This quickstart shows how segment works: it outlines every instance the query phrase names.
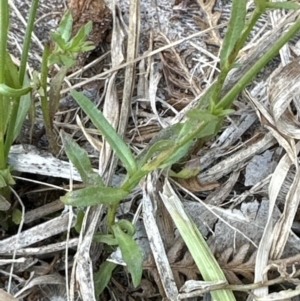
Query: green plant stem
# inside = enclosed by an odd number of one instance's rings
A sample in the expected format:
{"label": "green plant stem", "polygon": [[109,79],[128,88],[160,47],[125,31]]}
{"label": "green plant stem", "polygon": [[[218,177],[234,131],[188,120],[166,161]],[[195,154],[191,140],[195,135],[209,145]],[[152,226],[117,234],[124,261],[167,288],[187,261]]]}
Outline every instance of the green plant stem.
{"label": "green plant stem", "polygon": [[218,77],[214,91],[213,91],[211,100],[212,104],[217,104],[219,98],[226,78],[234,63],[237,57],[239,52],[242,48],[248,37],[251,31],[260,17],[265,11],[265,5],[256,5],[255,9],[251,15],[250,19],[249,19],[244,28],[239,39],[237,41],[231,53],[223,67]]}
{"label": "green plant stem", "polygon": [[[34,22],[38,6],[39,0],[32,0],[32,1],[29,13],[29,18],[27,24],[22,52],[21,56],[21,60],[19,72],[19,84],[21,88],[23,85],[28,57],[31,38],[34,26]],[[5,140],[5,161],[7,160],[8,154],[11,146],[13,142],[15,126],[19,109],[20,97],[13,98],[11,113]]]}
{"label": "green plant stem", "polygon": [[[5,83],[4,73],[5,75],[5,57],[7,41],[8,19],[8,0],[1,0],[0,3],[0,84]],[[6,118],[5,115],[7,112],[7,108],[5,108],[5,104],[4,97],[0,94],[0,169],[6,169],[5,149],[4,151],[5,146],[4,142],[5,136],[5,122]]]}
{"label": "green plant stem", "polygon": [[291,26],[287,33],[286,33],[280,38],[278,40],[260,59],[256,62],[238,82],[220,101],[216,106],[217,110],[219,108],[225,109],[229,108],[236,97],[245,87],[253,78],[272,58],[276,56],[282,47],[300,30],[300,20],[297,20],[295,24]]}
{"label": "green plant stem", "polygon": [[48,59],[50,55],[50,46],[47,44],[45,44],[44,47],[43,55],[42,59],[41,70],[40,80],[41,88],[42,93],[40,93],[41,101],[41,107],[43,115],[46,131],[52,130],[51,122],[50,117],[48,101],[47,83],[48,71]]}
{"label": "green plant stem", "polygon": [[29,17],[28,20],[25,34],[23,47],[21,57],[20,67],[19,74],[19,81],[22,87],[23,83],[28,59],[29,49],[30,46],[32,33],[34,29],[34,23],[38,6],[39,2],[39,0],[32,0],[29,13]]}
{"label": "green plant stem", "polygon": [[197,137],[199,133],[207,124],[206,122],[202,121],[197,124],[194,129],[189,132],[176,142],[175,146],[168,150],[161,153],[155,158],[150,162],[146,164],[142,167],[142,170],[146,171],[148,170],[149,172],[158,168],[163,164],[165,160],[166,160],[175,153],[177,153],[180,149],[181,148],[188,143],[190,143],[193,139]]}
{"label": "green plant stem", "polygon": [[108,206],[107,217],[107,224],[109,229],[113,234],[112,230],[112,227],[115,223],[115,219],[117,207],[119,206],[119,203],[113,203],[115,204],[111,204]]}
{"label": "green plant stem", "polygon": [[248,38],[251,31],[254,27],[258,20],[265,11],[266,10],[265,5],[261,4],[262,5],[256,5],[256,6],[249,20],[247,21],[245,26],[242,32],[240,37],[237,41],[234,48],[232,53],[229,58],[230,63],[233,64],[239,52],[242,48],[247,39]]}

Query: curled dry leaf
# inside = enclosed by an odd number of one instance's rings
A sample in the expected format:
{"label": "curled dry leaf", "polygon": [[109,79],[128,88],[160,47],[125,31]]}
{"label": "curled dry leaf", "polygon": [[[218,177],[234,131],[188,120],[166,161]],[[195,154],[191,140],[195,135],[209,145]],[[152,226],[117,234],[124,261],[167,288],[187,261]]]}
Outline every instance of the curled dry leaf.
{"label": "curled dry leaf", "polygon": [[199,179],[198,174],[201,169],[200,161],[198,157],[193,157],[195,158],[190,159],[185,165],[183,170],[177,174],[180,177],[176,178],[175,178],[178,183],[189,191],[194,192],[210,191],[220,186],[220,184],[216,181],[208,182],[204,183]]}
{"label": "curled dry leaf", "polygon": [[192,192],[199,192],[206,191],[210,191],[220,186],[220,185],[218,182],[202,183],[201,182],[197,176],[194,176],[187,179],[176,179],[177,182],[182,186],[188,190]]}
{"label": "curled dry leaf", "polygon": [[294,100],[300,93],[300,85],[299,87],[300,74],[299,70],[300,64],[300,58],[298,58],[283,67],[279,67],[273,74],[270,80],[268,92],[268,97],[270,104],[271,113],[273,116],[277,129],[283,134],[291,138],[300,139],[300,123],[295,113],[294,115],[295,110],[299,113],[299,102]]}

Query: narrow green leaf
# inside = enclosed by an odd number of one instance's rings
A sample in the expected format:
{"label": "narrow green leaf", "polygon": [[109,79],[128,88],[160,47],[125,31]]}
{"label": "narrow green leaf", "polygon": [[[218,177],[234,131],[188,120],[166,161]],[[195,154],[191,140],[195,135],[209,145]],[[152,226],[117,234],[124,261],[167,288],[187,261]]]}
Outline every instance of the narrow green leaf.
{"label": "narrow green leaf", "polygon": [[76,222],[74,227],[77,232],[80,233],[82,226],[83,221],[85,213],[83,210],[79,210],[79,211],[76,216]]}
{"label": "narrow green leaf", "polygon": [[18,209],[14,209],[12,213],[12,221],[17,225],[19,225],[21,223],[22,219],[22,212]]}
{"label": "narrow green leaf", "polygon": [[222,117],[226,116],[235,112],[235,110],[231,109],[225,109],[219,110],[217,107],[215,112],[217,116]]}
{"label": "narrow green leaf", "polygon": [[147,153],[152,146],[156,143],[162,140],[175,140],[178,138],[178,134],[181,130],[183,126],[183,123],[177,123],[161,130],[157,135],[153,137],[147,145],[137,157],[137,159],[143,158]]}
{"label": "narrow green leaf", "polygon": [[73,164],[77,169],[82,179],[83,183],[87,186],[105,186],[100,175],[93,171],[93,169],[87,153],[84,149],[79,146],[72,138],[72,137],[63,131],[60,132],[66,154]]}
{"label": "narrow green leaf", "polygon": [[224,65],[227,64],[227,61],[234,48],[234,47],[242,32],[244,28],[247,10],[246,8],[247,0],[233,0],[231,8],[231,15],[230,19],[221,50],[220,59],[221,68],[224,68]]}
{"label": "narrow green leaf", "polygon": [[67,47],[68,50],[72,52],[79,52],[80,48],[80,47],[87,38],[92,29],[92,23],[90,20],[88,23],[81,27],[77,33],[71,40],[68,44]]}
{"label": "narrow green leaf", "polygon": [[[186,244],[202,276],[205,281],[211,281],[222,280],[226,281],[225,275],[219,265],[211,251],[198,229],[192,220],[186,213],[180,199],[179,199],[167,180],[164,185],[163,193],[159,193],[179,232]],[[235,298],[231,290],[217,290],[211,292],[212,300],[219,301],[235,301]]]}
{"label": "narrow green leaf", "polygon": [[[51,32],[50,35],[51,38],[59,48],[60,50],[65,51],[67,47],[67,45],[65,41],[60,34],[61,33],[55,32]],[[57,51],[53,52],[56,53],[56,52]]]}
{"label": "narrow green leaf", "polygon": [[96,233],[93,238],[93,241],[100,243],[104,243],[111,246],[112,245],[118,245],[118,243],[115,237],[111,234],[104,234]]}
{"label": "narrow green leaf", "polygon": [[204,125],[203,129],[200,130],[197,135],[196,138],[202,138],[211,136],[216,134],[218,130],[218,127],[219,123],[224,119],[215,119],[210,122],[206,122],[208,123]]}
{"label": "narrow green leaf", "polygon": [[0,188],[2,187],[6,187],[8,185],[14,185],[15,183],[15,182],[11,174],[12,166],[9,166],[8,168],[0,170]]}
{"label": "narrow green leaf", "polygon": [[49,99],[49,109],[50,119],[53,120],[59,106],[59,102],[61,98],[60,92],[62,88],[62,84],[67,73],[68,69],[68,67],[64,66],[51,78],[50,84]]}
{"label": "narrow green leaf", "polygon": [[135,160],[130,150],[121,137],[117,134],[115,130],[106,119],[103,115],[101,111],[99,111],[97,107],[86,97],[80,93],[72,89],[71,94],[78,103],[83,110],[89,117],[93,123],[101,132],[110,145],[124,165],[130,175],[134,173],[137,169],[137,165]]}
{"label": "narrow green leaf", "polygon": [[132,280],[134,287],[137,287],[140,283],[142,275],[143,265],[143,258],[142,253],[139,247],[133,237],[124,232],[118,223],[112,226],[113,232],[118,242],[123,258],[132,277]]}
{"label": "narrow green leaf", "polygon": [[177,147],[176,145],[170,149],[166,150],[162,152],[156,157],[151,161],[142,166],[142,171],[151,171],[158,168],[165,168],[175,163],[185,155],[188,151],[190,146],[192,145],[193,141],[189,141],[182,146],[181,147]]}
{"label": "narrow green leaf", "polygon": [[64,196],[60,198],[62,202],[68,205],[77,206],[91,206],[101,204],[110,204],[118,202],[128,195],[128,192],[118,188],[106,187],[94,186],[90,186],[92,187],[87,187],[82,189],[69,192]]}
{"label": "narrow green leaf", "polygon": [[98,272],[94,274],[94,280],[95,294],[96,298],[98,298],[108,284],[111,278],[113,270],[115,269],[117,265],[114,263],[107,261],[106,261],[101,264]]}
{"label": "narrow green leaf", "polygon": [[[32,100],[31,93],[27,93],[26,95],[21,96],[21,97],[19,105],[18,112],[14,129],[14,135],[13,140],[14,140],[18,137],[20,133],[24,122],[28,113],[29,109],[30,109],[32,104]],[[29,85],[30,81],[26,73],[25,75],[24,84],[27,85]]]}
{"label": "narrow green leaf", "polygon": [[87,38],[88,36],[91,32],[93,28],[93,26],[92,21],[90,21],[84,25],[84,29],[85,35]]}
{"label": "narrow green leaf", "polygon": [[4,96],[11,97],[19,97],[28,93],[33,89],[29,86],[23,88],[17,89],[12,88],[3,83],[1,84],[0,85],[0,94]]}
{"label": "narrow green leaf", "polygon": [[74,58],[69,54],[57,53],[53,53],[49,56],[48,61],[48,66],[50,66],[56,64],[64,66],[68,68],[72,67],[76,62],[75,58]]}
{"label": "narrow green leaf", "polygon": [[141,166],[145,164],[155,153],[167,150],[175,145],[175,142],[171,140],[161,140],[152,145],[146,154],[142,157],[140,159],[137,163]]}
{"label": "narrow green leaf", "polygon": [[116,223],[122,230],[124,232],[130,236],[133,236],[135,234],[136,230],[134,226],[130,221],[123,219],[120,220]]}
{"label": "narrow green leaf", "polygon": [[217,119],[217,117],[207,110],[196,109],[192,109],[188,111],[186,115],[193,120],[195,120],[209,122]]}
{"label": "narrow green leaf", "polygon": [[87,52],[95,49],[95,47],[93,43],[91,42],[87,42],[83,44],[81,48],[80,46],[80,52]]}
{"label": "narrow green leaf", "polygon": [[3,176],[0,174],[0,188],[6,187],[7,185],[7,184]]}
{"label": "narrow green leaf", "polygon": [[[5,76],[4,74],[5,79],[5,83],[10,87],[18,89],[22,87],[19,81],[19,75],[17,66],[14,64],[9,53],[7,52],[6,51],[5,64]],[[28,79],[27,83],[28,87],[30,83]],[[24,84],[26,84],[25,81]]]}
{"label": "narrow green leaf", "polygon": [[59,24],[59,26],[57,32],[67,44],[71,36],[73,23],[73,19],[72,15],[70,11],[67,11],[63,16]]}
{"label": "narrow green leaf", "polygon": [[267,2],[266,5],[267,8],[280,9],[291,9],[295,10],[300,8],[299,4],[296,3],[291,1],[285,1],[283,2]]}
{"label": "narrow green leaf", "polygon": [[180,138],[186,137],[192,130],[192,129],[198,122],[190,118],[188,118],[182,125],[181,129],[178,134],[176,138],[175,138],[177,142]]}
{"label": "narrow green leaf", "polygon": [[165,168],[169,166],[170,166],[175,163],[179,160],[186,155],[189,149],[193,143],[193,141],[189,141],[178,149],[170,154],[171,155],[167,157],[166,160],[164,160],[162,165],[158,168]]}

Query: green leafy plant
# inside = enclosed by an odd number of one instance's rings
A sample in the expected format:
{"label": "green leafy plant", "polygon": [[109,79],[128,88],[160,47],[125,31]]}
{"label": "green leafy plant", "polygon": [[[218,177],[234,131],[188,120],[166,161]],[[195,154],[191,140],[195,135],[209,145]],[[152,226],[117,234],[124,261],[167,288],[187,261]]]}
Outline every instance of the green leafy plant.
{"label": "green leafy plant", "polygon": [[[62,132],[62,139],[68,156],[80,173],[86,187],[77,191],[70,191],[61,199],[64,203],[75,206],[89,206],[101,203],[108,206],[107,218],[109,233],[96,236],[97,240],[107,244],[119,246],[125,261],[132,276],[133,284],[137,285],[141,279],[142,261],[132,261],[131,256],[127,253],[129,249],[138,257],[138,248],[132,237],[132,231],[119,222],[115,222],[115,212],[119,203],[139,182],[145,175],[154,170],[166,168],[171,166],[185,156],[196,140],[207,139],[217,134],[225,116],[233,112],[230,108],[235,98],[252,79],[278,52],[283,45],[296,34],[300,27],[300,20],[296,21],[294,25],[263,55],[224,97],[220,96],[226,78],[230,70],[235,67],[238,54],[260,16],[269,8],[287,8],[298,9],[299,5],[291,1],[271,3],[266,0],[255,0],[256,7],[249,19],[246,18],[246,0],[233,0],[231,17],[220,55],[220,63],[221,71],[215,84],[211,86],[199,101],[198,106],[187,113],[186,122],[176,124],[162,131],[138,157],[135,159],[129,148],[91,101],[80,93],[75,91],[70,92],[82,109],[89,117],[105,138],[126,169],[128,175],[120,187],[106,187],[92,170],[87,155],[83,152],[79,152],[79,147],[69,136]],[[182,221],[178,220],[177,225],[189,248],[192,248],[191,254],[195,254],[195,245],[200,256],[196,262],[205,262],[198,265],[204,280],[224,279],[224,275],[199,232],[191,222],[190,228],[193,236],[189,236],[189,232]],[[97,288],[97,294],[101,293],[107,283],[115,265],[111,263],[102,263],[99,272],[95,274],[95,283],[101,283],[101,288]],[[235,300],[234,295],[230,292],[223,289],[214,294],[214,300],[222,301],[227,300]]]}
{"label": "green leafy plant", "polygon": [[[31,91],[37,88],[41,98],[41,103],[46,132],[52,152],[57,154],[58,148],[53,130],[53,119],[58,107],[60,97],[60,93],[63,81],[69,68],[75,64],[78,53],[91,50],[95,47],[91,43],[86,40],[92,28],[92,24],[90,21],[80,29],[74,37],[71,37],[73,21],[71,13],[67,12],[63,17],[57,31],[51,34],[54,44],[52,52],[49,45],[45,45],[43,55],[40,78],[35,72],[34,80],[31,85],[26,73],[26,68],[32,31],[33,33],[34,22],[38,6],[39,0],[33,0],[30,9],[21,56],[21,60],[19,68],[12,62],[10,55],[7,49],[7,40],[9,24],[9,17],[8,0],[4,0],[0,2],[0,196],[1,194],[0,203],[4,204],[5,199],[9,199],[10,192],[9,185],[13,185],[14,181],[10,174],[11,167],[7,166],[7,161],[10,148],[12,144],[19,134],[24,121],[32,103]],[[59,64],[62,68],[50,79],[50,88],[48,88],[47,80],[49,67],[54,64]]]}
{"label": "green leafy plant", "polygon": [[[76,64],[76,59],[79,53],[89,51],[95,48],[92,42],[86,41],[92,29],[92,21],[89,22],[80,28],[76,35],[72,37],[73,18],[71,12],[67,11],[62,18],[62,19],[56,32],[49,33],[54,43],[53,51],[50,49],[50,45],[45,45],[44,47],[40,79],[37,78],[36,85],[40,94],[42,111],[46,130],[46,134],[48,139],[51,151],[56,154],[59,151],[54,132],[53,123],[54,116],[59,106],[60,93],[64,79],[69,69]],[[50,67],[56,64],[60,66],[60,68],[56,74],[51,78],[49,90],[48,87],[47,80]]]}
{"label": "green leafy plant", "polygon": [[31,104],[31,98],[30,93],[32,89],[26,76],[26,66],[28,57],[31,34],[33,30],[34,21],[38,5],[39,0],[33,0],[29,14],[28,25],[26,29],[21,57],[21,62],[19,68],[13,63],[7,49],[7,41],[9,22],[9,17],[8,0],[4,0],[0,2],[0,196],[1,194],[0,203],[9,198],[10,194],[9,185],[13,185],[14,181],[11,175],[11,167],[7,165],[7,161],[10,148],[12,144],[21,131],[21,128]]}

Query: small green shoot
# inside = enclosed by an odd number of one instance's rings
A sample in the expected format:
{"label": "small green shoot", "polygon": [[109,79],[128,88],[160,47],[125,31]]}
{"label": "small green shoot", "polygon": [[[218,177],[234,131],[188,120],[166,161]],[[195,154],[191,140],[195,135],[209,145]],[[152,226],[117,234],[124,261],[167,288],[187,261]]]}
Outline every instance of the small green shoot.
{"label": "small green shoot", "polygon": [[[54,133],[53,120],[59,106],[60,93],[64,79],[69,69],[76,64],[76,59],[79,53],[93,50],[95,48],[91,41],[86,41],[92,29],[92,23],[89,22],[80,28],[76,35],[72,39],[73,18],[71,12],[67,11],[62,18],[62,19],[56,32],[51,33],[50,35],[55,45],[52,51],[50,49],[50,45],[45,44],[44,49],[41,70],[39,93],[41,98],[41,103],[44,121],[45,121],[46,133],[49,143],[51,151],[56,155],[59,151]],[[49,92],[47,82],[49,67],[57,63],[60,67],[59,71],[51,78]]]}
{"label": "small green shoot", "polygon": [[55,44],[55,47],[48,59],[48,64],[51,65],[56,64],[64,66],[68,68],[72,67],[76,62],[76,58],[79,52],[85,52],[93,50],[95,47],[92,42],[86,40],[92,30],[92,22],[90,21],[86,24],[80,28],[76,35],[72,39],[71,37],[73,25],[73,18],[71,12],[67,11],[63,17],[56,32],[51,33],[50,35]]}

